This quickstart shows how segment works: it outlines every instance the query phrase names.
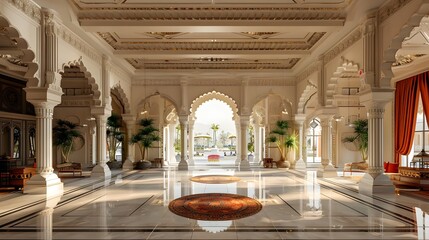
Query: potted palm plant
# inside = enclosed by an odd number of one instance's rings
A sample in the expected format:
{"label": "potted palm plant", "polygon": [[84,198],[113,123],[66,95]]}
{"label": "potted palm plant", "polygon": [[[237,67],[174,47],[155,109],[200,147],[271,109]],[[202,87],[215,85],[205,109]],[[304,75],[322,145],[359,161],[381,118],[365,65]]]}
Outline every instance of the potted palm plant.
{"label": "potted palm plant", "polygon": [[124,133],[120,130],[123,126],[122,124],[122,120],[121,116],[116,114],[112,114],[107,120],[107,128],[106,132],[107,148],[109,155],[109,160],[107,163],[110,169],[117,169],[121,167],[121,162],[116,161],[116,154],[117,150],[121,145],[124,139]]}
{"label": "potted palm plant", "polygon": [[83,142],[83,137],[81,133],[77,129],[79,125],[66,120],[58,119],[56,125],[53,129],[53,144],[58,147],[61,151],[61,163],[68,163],[70,154],[74,149],[73,147],[76,140],[79,139]]}
{"label": "potted palm plant", "polygon": [[352,143],[356,145],[361,154],[362,158],[362,162],[366,162],[366,161],[368,157],[368,120],[366,119],[359,119],[353,122],[354,135],[343,138],[342,141],[345,143]]}
{"label": "potted palm plant", "polygon": [[136,134],[131,136],[131,144],[137,144],[138,147],[140,151],[142,159],[136,163],[136,168],[139,169],[145,169],[150,167],[151,166],[151,162],[147,160],[146,159],[147,152],[148,148],[152,147],[153,143],[161,140],[161,139],[158,134],[159,130],[153,126],[153,124],[154,120],[149,118],[145,118],[140,120],[139,124],[140,128]]}
{"label": "potted palm plant", "polygon": [[282,168],[289,168],[291,165],[290,161],[286,159],[288,154],[290,150],[297,148],[298,144],[298,139],[297,134],[293,133],[289,133],[289,122],[284,120],[278,120],[276,123],[276,128],[271,131],[267,139],[267,142],[274,143],[276,148],[280,151],[280,158],[277,162],[277,167]]}

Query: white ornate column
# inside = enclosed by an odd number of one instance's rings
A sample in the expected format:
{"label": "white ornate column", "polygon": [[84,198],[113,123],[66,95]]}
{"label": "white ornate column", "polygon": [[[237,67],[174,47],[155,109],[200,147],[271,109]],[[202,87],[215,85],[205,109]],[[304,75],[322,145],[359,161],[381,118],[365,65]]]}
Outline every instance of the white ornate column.
{"label": "white ornate column", "polygon": [[250,165],[248,159],[247,160],[248,156],[247,143],[248,145],[247,136],[247,131],[249,124],[250,117],[248,116],[240,116],[240,160],[239,169],[242,170],[250,170]]}
{"label": "white ornate column", "polygon": [[123,170],[130,170],[134,169],[135,150],[135,146],[134,145],[130,145],[130,139],[134,131],[136,124],[136,118],[134,115],[128,114],[123,114],[122,117],[123,121],[125,122],[127,131],[124,139],[124,143],[126,148],[127,157],[122,167]]}
{"label": "white ornate column", "polygon": [[295,169],[298,170],[306,170],[306,163],[303,158],[303,153],[304,141],[304,128],[303,124],[305,120],[305,116],[301,114],[295,116],[296,127],[298,128],[299,134],[298,157],[297,155],[297,159],[298,158],[295,163]]}
{"label": "white ornate column", "polygon": [[175,147],[174,147],[176,128],[176,124],[170,123],[169,122],[168,127],[169,136],[168,151],[169,152],[168,159],[170,164],[175,163],[177,163],[175,156]]}
{"label": "white ornate column", "polygon": [[194,119],[190,119],[188,124],[189,128],[189,137],[188,135],[189,143],[189,151],[188,149],[189,155],[189,166],[195,166],[193,157],[194,147],[194,132],[193,134],[194,124],[195,120]]}
{"label": "white ornate column", "polygon": [[36,151],[37,173],[28,181],[24,189],[24,193],[35,194],[44,194],[48,196],[54,196],[63,191],[63,184],[58,177],[53,171],[52,160],[52,124],[53,110],[55,106],[61,103],[62,90],[59,81],[61,77],[58,72],[58,38],[55,32],[54,12],[48,9],[43,8],[41,12],[42,13],[41,28],[41,52],[44,57],[42,60],[40,69],[42,78],[38,87],[25,87],[27,101],[33,104],[36,114]]}
{"label": "white ornate column", "polygon": [[240,121],[238,120],[235,121],[236,131],[236,148],[235,152],[236,154],[236,158],[235,165],[238,166],[239,166],[240,162],[241,150],[241,138]]}
{"label": "white ornate column", "polygon": [[366,195],[371,195],[375,193],[394,193],[394,188],[393,184],[387,176],[383,174],[384,170],[383,165],[384,157],[383,159],[384,143],[383,137],[384,131],[384,124],[383,120],[385,108],[385,105],[393,99],[393,89],[380,89],[376,92],[366,92],[361,94],[360,99],[361,103],[364,104],[368,112],[368,172],[364,175],[359,184],[359,192]]}
{"label": "white ornate column", "polygon": [[[32,177],[28,180],[24,189],[24,193],[31,194],[45,194],[49,196],[54,196],[63,191],[63,184],[56,174],[53,172],[52,159],[52,119],[54,106],[59,103],[62,93],[58,93],[52,94],[52,92],[46,89],[38,88],[36,89],[25,89],[27,93],[27,97],[30,97],[29,101],[34,105],[36,114],[36,150],[37,174]],[[33,94],[37,94],[37,92],[48,95],[49,100],[38,102]],[[50,102],[53,98],[57,98],[55,102]]]}
{"label": "white ornate column", "polygon": [[188,138],[187,133],[188,121],[188,117],[187,115],[185,116],[179,116],[180,127],[181,135],[181,158],[178,166],[178,170],[188,170],[187,155],[188,154],[187,149],[187,142]]}
{"label": "white ornate column", "polygon": [[337,173],[336,169],[332,166],[331,157],[331,151],[330,151],[332,143],[331,138],[331,116],[322,116],[320,117],[321,121],[321,168],[318,169],[317,174],[318,177],[322,177],[326,178],[333,177],[337,177]]}
{"label": "white ornate column", "polygon": [[91,176],[94,177],[105,177],[107,178],[111,176],[111,172],[109,168],[106,163],[107,162],[106,141],[106,131],[107,119],[110,114],[110,110],[103,107],[99,107],[91,109],[91,114],[95,116],[96,120],[96,142],[97,154],[96,158],[97,162],[96,166],[92,169]]}

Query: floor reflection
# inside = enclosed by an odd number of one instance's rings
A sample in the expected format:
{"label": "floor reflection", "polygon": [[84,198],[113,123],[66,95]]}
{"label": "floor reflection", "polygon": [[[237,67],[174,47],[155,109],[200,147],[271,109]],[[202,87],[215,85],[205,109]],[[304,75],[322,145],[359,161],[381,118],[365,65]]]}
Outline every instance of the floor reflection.
{"label": "floor reflection", "polygon": [[197,223],[204,231],[212,233],[217,233],[222,232],[228,229],[232,225],[232,221],[208,221],[198,220]]}

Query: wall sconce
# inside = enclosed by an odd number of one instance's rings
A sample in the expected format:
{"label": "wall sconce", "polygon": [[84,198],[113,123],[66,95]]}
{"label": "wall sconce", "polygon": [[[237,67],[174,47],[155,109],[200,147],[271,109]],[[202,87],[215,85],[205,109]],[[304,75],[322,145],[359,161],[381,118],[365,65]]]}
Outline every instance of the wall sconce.
{"label": "wall sconce", "polygon": [[147,113],[149,111],[146,110],[139,113],[142,115],[143,115]]}
{"label": "wall sconce", "polygon": [[282,114],[287,115],[288,113],[288,112],[285,108],[283,111],[282,109]]}

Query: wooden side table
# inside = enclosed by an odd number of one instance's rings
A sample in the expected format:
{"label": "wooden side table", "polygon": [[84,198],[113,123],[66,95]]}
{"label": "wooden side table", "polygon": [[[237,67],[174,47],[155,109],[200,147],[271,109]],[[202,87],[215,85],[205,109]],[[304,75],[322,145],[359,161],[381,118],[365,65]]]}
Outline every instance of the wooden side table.
{"label": "wooden side table", "polygon": [[10,181],[9,182],[9,186],[12,186],[16,188],[17,189],[21,189],[25,187],[26,183],[32,176],[36,174],[36,169],[34,168],[25,167],[21,168],[14,168],[9,171],[10,177],[9,176]]}

